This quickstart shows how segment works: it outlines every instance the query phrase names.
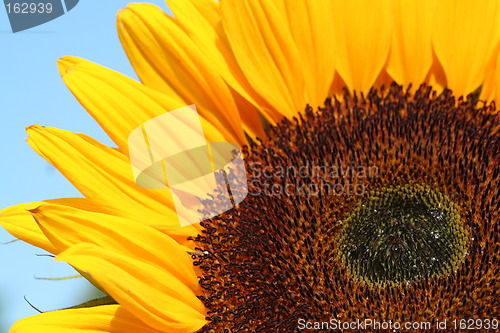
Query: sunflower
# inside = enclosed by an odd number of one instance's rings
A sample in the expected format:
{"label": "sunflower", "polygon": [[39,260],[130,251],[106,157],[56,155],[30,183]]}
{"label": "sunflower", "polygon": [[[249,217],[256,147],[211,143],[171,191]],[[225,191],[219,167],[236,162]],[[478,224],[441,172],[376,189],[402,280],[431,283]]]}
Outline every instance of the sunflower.
{"label": "sunflower", "polygon": [[[174,18],[152,5],[132,4],[118,14],[118,33],[142,84],[81,58],[65,57],[58,62],[63,79],[75,96],[118,146],[110,148],[87,136],[38,125],[28,128],[28,143],[75,185],[84,197],[52,200],[18,205],[1,211],[0,222],[13,236],[53,253],[57,259],[68,263],[108,295],[98,304],[40,314],[17,322],[10,332],[291,332],[299,330],[394,330],[411,328],[432,331],[445,322],[448,329],[498,329],[499,199],[499,117],[493,99],[499,101],[500,4],[492,1],[369,1],[167,0]],[[249,188],[248,197],[231,211],[197,224],[177,229],[173,197],[168,191],[139,188],[132,179],[127,143],[129,133],[148,120],[168,111],[196,103],[208,141],[229,141],[243,145]]]}

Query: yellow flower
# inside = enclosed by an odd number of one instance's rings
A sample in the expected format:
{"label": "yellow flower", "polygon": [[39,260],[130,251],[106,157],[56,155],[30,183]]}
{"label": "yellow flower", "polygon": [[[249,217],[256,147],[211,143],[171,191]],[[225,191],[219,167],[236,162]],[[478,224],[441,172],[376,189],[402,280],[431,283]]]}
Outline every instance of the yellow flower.
{"label": "yellow flower", "polygon": [[[500,102],[500,4],[495,1],[375,1],[167,0],[174,17],[149,4],[132,4],[118,14],[118,35],[142,83],[80,58],[64,57],[58,63],[65,84],[118,146],[112,149],[84,135],[36,125],[28,128],[28,144],[55,167],[85,196],[17,205],[0,211],[0,224],[14,236],[54,254],[71,265],[114,299],[111,304],[45,313],[18,321],[10,332],[176,332],[257,330],[292,332],[300,319],[319,320],[336,316],[367,316],[403,320],[441,316],[490,314],[498,282],[491,270],[498,261],[498,238],[493,231],[498,219],[498,115],[492,106],[482,106],[475,97]],[[172,196],[165,191],[139,188],[132,179],[127,142],[130,132],[151,118],[189,104],[197,105],[208,141],[228,141],[251,146],[245,152],[247,160],[275,173],[271,180],[315,183],[362,185],[367,193],[332,195],[318,199],[300,196],[251,196],[237,208],[209,221],[178,229]],[[276,174],[286,163],[297,170],[305,166],[370,166],[373,162],[385,174],[379,178],[324,175],[306,181],[290,174]],[[419,84],[426,83],[439,91],[449,87],[457,97],[473,93],[468,101],[454,99],[447,90],[439,96]],[[390,213],[382,216],[362,210],[367,206],[377,211],[384,203],[392,207]],[[413,89],[372,90],[394,82]],[[249,176],[265,181],[268,174],[249,169]],[[438,312],[447,307],[433,293],[448,296],[449,313]],[[305,106],[325,106],[318,114]],[[478,313],[470,304],[469,298],[480,303]],[[405,221],[403,229],[393,230],[399,220]],[[405,260],[423,265],[429,270],[407,264]],[[451,288],[444,285],[450,281],[462,283]],[[369,238],[378,231],[386,238]],[[263,122],[274,126],[265,133]],[[262,138],[264,143],[257,146],[254,138]],[[445,241],[429,242],[437,235]],[[325,105],[326,97],[338,97]],[[338,290],[350,290],[353,294],[341,294]],[[415,224],[434,226],[418,229]],[[369,249],[357,254],[356,247]],[[481,269],[481,277],[472,268]]]}

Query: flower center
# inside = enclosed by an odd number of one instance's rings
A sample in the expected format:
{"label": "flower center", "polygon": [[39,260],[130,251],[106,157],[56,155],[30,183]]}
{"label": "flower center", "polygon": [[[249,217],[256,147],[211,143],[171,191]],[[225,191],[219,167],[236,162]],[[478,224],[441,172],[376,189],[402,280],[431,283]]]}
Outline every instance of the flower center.
{"label": "flower center", "polygon": [[[323,108],[315,110],[309,107],[296,119],[288,119],[269,129],[267,138],[243,148],[247,171],[248,195],[237,207],[201,223],[203,231],[196,239],[201,255],[193,254],[194,263],[203,273],[199,281],[205,292],[200,298],[208,310],[210,322],[200,332],[296,332],[301,322],[353,321],[366,319],[401,322],[468,317],[472,308],[481,310],[485,318],[497,312],[493,287],[498,278],[498,204],[500,200],[498,162],[499,141],[498,137],[499,119],[494,113],[495,105],[481,103],[473,96],[456,99],[448,89],[439,95],[423,84],[414,94],[394,85],[388,90],[372,91],[366,96],[346,94],[343,99],[328,100]],[[320,327],[318,331],[335,331],[339,329]]]}
{"label": "flower center", "polygon": [[455,269],[464,257],[467,246],[467,234],[463,226],[457,206],[442,194],[420,184],[399,186],[389,186],[376,190],[356,207],[345,219],[345,226],[340,234],[338,251],[342,262],[352,276],[359,280],[374,284],[397,283],[415,280],[437,274],[443,274]]}

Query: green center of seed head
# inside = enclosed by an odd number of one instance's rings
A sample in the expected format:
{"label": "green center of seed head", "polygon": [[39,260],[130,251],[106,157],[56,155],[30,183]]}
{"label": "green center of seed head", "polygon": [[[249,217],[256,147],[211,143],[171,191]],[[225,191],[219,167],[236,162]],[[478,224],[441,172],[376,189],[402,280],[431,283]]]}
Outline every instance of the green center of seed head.
{"label": "green center of seed head", "polygon": [[382,285],[407,282],[447,273],[456,268],[461,262],[467,249],[467,233],[461,220],[458,207],[446,196],[424,185],[414,184],[408,185],[383,187],[370,193],[347,217],[343,222],[344,226],[339,236],[338,251],[340,260],[354,278],[375,285]]}

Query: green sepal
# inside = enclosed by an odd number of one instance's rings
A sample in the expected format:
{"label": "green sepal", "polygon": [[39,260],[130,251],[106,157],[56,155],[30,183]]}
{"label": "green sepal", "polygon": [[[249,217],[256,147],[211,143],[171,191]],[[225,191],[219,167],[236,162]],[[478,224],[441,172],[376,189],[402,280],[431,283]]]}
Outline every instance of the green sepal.
{"label": "green sepal", "polygon": [[77,305],[62,309],[62,310],[73,309],[88,308],[97,306],[108,305],[118,304],[110,295],[106,296],[87,301],[78,305]]}
{"label": "green sepal", "polygon": [[55,278],[37,277],[35,275],[35,279],[40,280],[58,281],[67,280],[77,278],[82,278],[82,275],[79,274],[70,276]]}

